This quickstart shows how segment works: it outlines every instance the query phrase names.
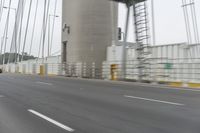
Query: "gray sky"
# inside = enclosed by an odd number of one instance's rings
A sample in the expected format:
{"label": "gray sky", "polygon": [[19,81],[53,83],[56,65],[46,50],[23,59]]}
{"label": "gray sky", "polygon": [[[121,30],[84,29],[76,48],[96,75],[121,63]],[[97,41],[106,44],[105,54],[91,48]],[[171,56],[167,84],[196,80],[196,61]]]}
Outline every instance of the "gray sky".
{"label": "gray sky", "polygon": [[[184,18],[183,14],[183,10],[181,6],[182,4],[182,0],[154,0],[155,6],[155,16],[156,32],[157,44],[165,44],[176,43],[185,42],[187,41],[186,34]],[[126,13],[126,9],[124,5],[121,4],[119,7],[120,12],[119,19],[119,23],[120,27],[124,27],[124,22]],[[199,28],[198,29],[200,32],[200,2],[199,0],[195,0],[196,7],[196,11],[197,15]],[[134,41],[133,34],[134,33],[130,31],[129,34],[129,41]],[[133,24],[131,21],[130,25],[131,29],[130,30],[134,28],[132,26]],[[151,11],[150,6],[149,4],[149,11]]]}
{"label": "gray sky", "polygon": [[[157,44],[164,44],[175,43],[186,42],[187,39],[186,36],[184,20],[182,7],[181,6],[182,0],[154,0],[155,2],[155,14],[156,28],[156,32]],[[60,16],[59,18],[56,18],[55,24],[55,28],[53,44],[53,49],[52,53],[56,52],[60,50],[61,34],[60,30],[61,28],[61,0],[58,0],[58,5],[56,14]],[[42,15],[43,11],[41,10],[43,5],[43,0],[39,0],[39,8],[37,17],[36,30],[34,36],[34,41],[33,45],[32,54],[36,55],[38,54],[39,42],[39,37],[41,33],[42,19]],[[119,8],[119,26],[123,28],[124,26],[124,22],[126,14],[126,9],[124,5],[120,3]],[[14,13],[12,10],[11,14],[10,18],[11,18],[8,38],[8,45],[10,44],[12,35],[12,31],[14,24]],[[35,8],[36,0],[33,0],[33,4],[32,8],[31,17],[28,33],[31,33],[32,31],[34,12]],[[3,16],[0,28],[0,35],[2,38],[3,34],[3,30],[5,23],[7,10],[5,9],[3,13]],[[199,32],[200,30],[200,1],[196,0],[196,9],[199,27]],[[128,40],[130,41],[134,41],[133,28],[133,23],[131,18],[130,23],[130,27]],[[30,40],[31,38],[31,34],[28,34],[27,39],[27,44],[26,51],[29,51]],[[51,14],[53,14],[54,1],[52,0],[51,1],[50,15]],[[12,0],[12,8],[16,8],[18,0]],[[25,28],[25,24],[27,17],[28,12],[26,7],[26,14],[25,14],[23,27]],[[28,4],[30,0],[27,0],[26,6]],[[52,21],[53,19],[51,17],[51,24],[52,26]],[[7,46],[7,51],[9,50],[9,46]],[[5,1],[8,3],[8,0]],[[149,7],[149,11],[151,10]]]}

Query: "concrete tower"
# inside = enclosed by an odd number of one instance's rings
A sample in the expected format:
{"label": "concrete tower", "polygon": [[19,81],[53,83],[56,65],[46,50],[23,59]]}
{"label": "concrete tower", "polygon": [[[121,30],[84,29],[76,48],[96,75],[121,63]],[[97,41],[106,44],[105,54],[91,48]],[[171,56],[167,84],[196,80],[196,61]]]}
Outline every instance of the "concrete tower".
{"label": "concrete tower", "polygon": [[117,29],[118,11],[117,13],[118,8],[117,4],[108,0],[63,0],[63,16],[62,23],[63,27],[62,32],[62,53],[63,57],[62,61],[65,62],[75,63],[80,62],[84,62],[89,64],[95,62],[97,68],[101,68],[102,62],[106,60],[106,50],[107,46],[113,45],[117,40]]}

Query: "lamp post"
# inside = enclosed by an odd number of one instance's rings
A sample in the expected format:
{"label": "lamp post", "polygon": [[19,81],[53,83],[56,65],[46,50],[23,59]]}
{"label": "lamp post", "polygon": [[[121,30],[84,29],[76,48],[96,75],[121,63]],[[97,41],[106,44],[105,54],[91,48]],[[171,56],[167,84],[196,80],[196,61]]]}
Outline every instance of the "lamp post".
{"label": "lamp post", "polygon": [[3,48],[4,38],[6,39],[8,39],[8,37],[5,38],[5,36],[2,36],[1,39],[1,54],[0,52],[1,58],[1,62],[3,65],[3,55],[2,57],[3,52]]}
{"label": "lamp post", "polygon": [[[52,15],[52,14],[49,14],[49,24],[48,25],[49,26],[48,29],[49,29],[49,31],[48,31],[48,58],[50,56],[51,53],[52,41],[50,42],[50,37],[53,37],[53,32],[54,32],[54,25],[53,24],[52,31],[50,30],[50,24],[52,24],[50,23],[51,17],[58,18],[59,16],[58,15]],[[50,36],[50,31],[51,31],[51,34],[52,36]],[[51,44],[50,44],[51,43]]]}
{"label": "lamp post", "polygon": [[[17,9],[15,8],[3,6],[5,7],[2,8],[6,9],[10,9],[14,11],[15,13],[15,19],[14,32],[15,38],[14,36],[15,40],[15,55],[14,56],[16,57],[16,55],[17,49],[16,51],[17,47],[16,49],[17,45],[17,35],[16,37],[17,33],[16,27],[17,29],[16,25],[17,21]],[[10,63],[10,55],[11,53],[9,53],[8,59],[8,63]],[[12,46],[12,45],[11,43],[10,52],[11,52]],[[16,62],[16,58],[15,59],[15,64]],[[5,56],[4,57],[5,59]]]}

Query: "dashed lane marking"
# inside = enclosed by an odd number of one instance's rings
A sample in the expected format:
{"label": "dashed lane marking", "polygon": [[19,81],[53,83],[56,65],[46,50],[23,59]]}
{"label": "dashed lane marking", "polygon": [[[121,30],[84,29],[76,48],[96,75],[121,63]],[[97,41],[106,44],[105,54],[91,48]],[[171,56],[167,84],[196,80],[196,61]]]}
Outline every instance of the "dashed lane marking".
{"label": "dashed lane marking", "polygon": [[132,96],[124,95],[124,97],[129,98],[141,100],[153,102],[162,103],[171,105],[180,106],[184,106],[184,104],[172,102],[159,100],[155,99],[152,99],[140,97]]}
{"label": "dashed lane marking", "polygon": [[35,83],[39,84],[50,85],[52,85],[52,83],[41,82],[39,81]]}
{"label": "dashed lane marking", "polygon": [[74,132],[75,130],[63,124],[48,117],[38,112],[31,109],[28,110],[28,111],[33,114],[51,123],[65,130],[70,132]]}

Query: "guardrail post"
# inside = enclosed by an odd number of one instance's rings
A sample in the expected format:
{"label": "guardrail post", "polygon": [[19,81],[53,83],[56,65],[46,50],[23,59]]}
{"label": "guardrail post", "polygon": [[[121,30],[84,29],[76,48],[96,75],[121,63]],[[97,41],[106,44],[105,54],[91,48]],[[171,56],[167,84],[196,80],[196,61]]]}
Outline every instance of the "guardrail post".
{"label": "guardrail post", "polygon": [[44,76],[44,64],[40,65],[40,70],[39,75]]}
{"label": "guardrail post", "polygon": [[111,80],[117,80],[118,76],[117,78],[117,73],[118,65],[116,64],[112,64],[111,67]]}

